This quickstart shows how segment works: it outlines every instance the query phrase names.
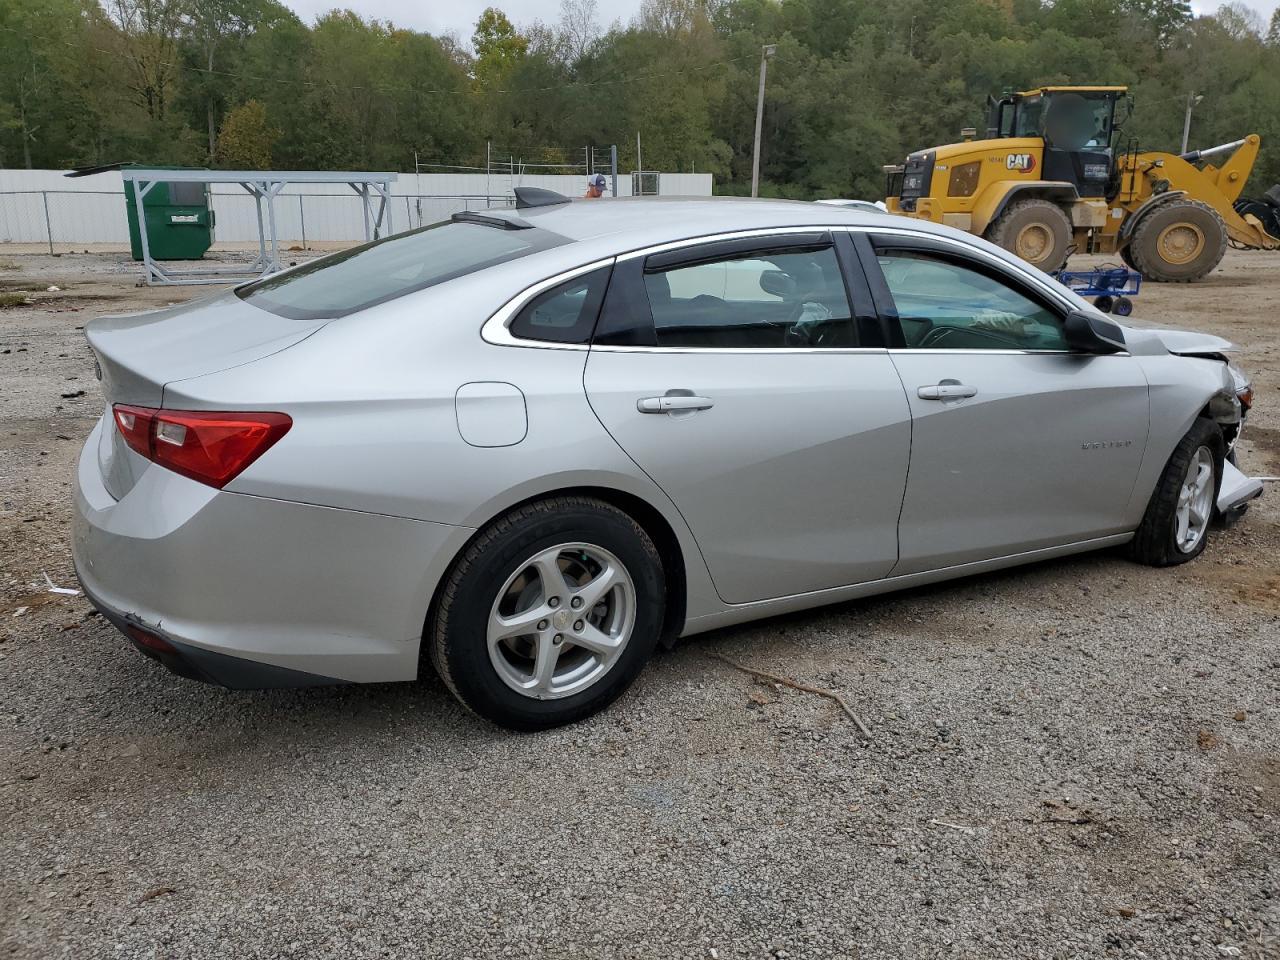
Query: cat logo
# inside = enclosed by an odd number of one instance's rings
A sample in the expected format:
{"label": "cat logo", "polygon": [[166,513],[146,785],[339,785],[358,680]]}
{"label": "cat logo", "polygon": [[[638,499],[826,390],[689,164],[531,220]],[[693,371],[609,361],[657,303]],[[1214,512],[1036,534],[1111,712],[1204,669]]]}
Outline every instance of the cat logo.
{"label": "cat logo", "polygon": [[1027,172],[1033,171],[1036,165],[1036,160],[1033,154],[1024,154],[1009,154],[1006,158],[1006,169]]}

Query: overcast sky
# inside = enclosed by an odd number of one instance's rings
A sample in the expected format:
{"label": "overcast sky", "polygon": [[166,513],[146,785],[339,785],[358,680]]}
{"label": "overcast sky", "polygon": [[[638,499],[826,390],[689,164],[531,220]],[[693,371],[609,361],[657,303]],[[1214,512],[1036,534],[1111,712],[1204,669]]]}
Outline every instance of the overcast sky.
{"label": "overcast sky", "polygon": [[[349,7],[367,18],[393,21],[396,25],[436,34],[452,32],[469,42],[475,21],[487,6],[499,6],[517,25],[539,20],[552,24],[559,20],[560,0],[450,0],[446,2],[427,0],[338,0],[283,0],[309,24],[319,15],[336,6]],[[607,28],[614,20],[629,21],[639,9],[640,0],[598,0],[600,25]],[[1265,24],[1280,0],[1244,0],[1247,4],[1259,12]],[[1212,11],[1218,6],[1216,0],[1192,3],[1196,11]]]}

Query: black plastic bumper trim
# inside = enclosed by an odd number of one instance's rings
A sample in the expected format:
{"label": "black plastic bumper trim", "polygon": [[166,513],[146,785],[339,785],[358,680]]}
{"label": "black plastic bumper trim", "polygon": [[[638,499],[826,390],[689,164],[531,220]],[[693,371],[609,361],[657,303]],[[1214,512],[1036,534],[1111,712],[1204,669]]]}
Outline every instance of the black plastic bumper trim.
{"label": "black plastic bumper trim", "polygon": [[[158,661],[173,673],[189,679],[237,690],[273,689],[344,685],[349,681],[259,662],[203,649],[174,639],[155,627],[134,616],[123,613],[102,602],[85,584],[76,568],[76,575],[87,599],[101,615],[126,636],[134,647],[147,656]],[[161,637],[175,649],[173,653],[163,652],[142,645],[128,635],[127,628],[131,625]]]}

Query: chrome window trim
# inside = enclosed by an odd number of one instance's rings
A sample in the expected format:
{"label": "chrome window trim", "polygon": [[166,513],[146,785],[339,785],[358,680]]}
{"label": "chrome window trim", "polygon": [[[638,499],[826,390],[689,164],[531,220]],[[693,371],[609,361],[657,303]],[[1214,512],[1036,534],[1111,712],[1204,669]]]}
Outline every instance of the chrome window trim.
{"label": "chrome window trim", "polygon": [[888,352],[892,355],[1014,355],[1037,356],[1065,356],[1099,358],[1132,356],[1126,351],[1104,354],[1096,354],[1071,350],[1050,349],[1042,350],[1011,348],[1006,349],[994,348],[964,348],[956,349],[930,348],[916,349],[907,347],[903,348],[888,348]]}
{"label": "chrome window trim", "polygon": [[629,353],[698,354],[761,355],[836,354],[856,355],[861,354],[888,354],[888,349],[883,347],[851,348],[816,348],[812,347],[778,348],[773,347],[759,348],[675,347],[608,345],[596,345],[591,347],[592,352]]}
{"label": "chrome window trim", "polygon": [[1037,288],[1067,312],[1079,308],[1063,294],[1063,288],[1043,278],[1030,270],[1008,262],[964,241],[952,237],[896,227],[883,228],[859,227],[849,231],[868,234],[901,236],[938,242],[956,249],[1010,276],[1023,281]]}
{"label": "chrome window trim", "polygon": [[[723,241],[816,232],[898,236],[935,242],[954,248],[1017,281],[1029,284],[1065,311],[1079,309],[1053,283],[1024,268],[1007,262],[963,240],[900,226],[837,224],[804,225],[731,231],[665,242],[628,251],[563,271],[528,287],[509,300],[481,326],[481,338],[492,345],[539,349],[639,353],[788,354],[829,353],[865,354],[878,353],[941,353],[1045,355],[1049,354],[1074,355],[1075,351],[997,350],[912,350],[908,348],[749,348],[618,346],[561,343],[515,337],[510,333],[510,323],[528,301],[549,289],[576,277],[603,267],[673,250]],[[1109,356],[1128,356],[1127,351]]]}

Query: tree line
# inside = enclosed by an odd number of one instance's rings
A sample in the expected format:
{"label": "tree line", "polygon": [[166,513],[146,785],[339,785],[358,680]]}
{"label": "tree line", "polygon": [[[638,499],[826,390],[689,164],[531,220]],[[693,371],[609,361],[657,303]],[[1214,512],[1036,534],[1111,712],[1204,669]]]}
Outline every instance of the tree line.
{"label": "tree line", "polygon": [[339,8],[308,24],[273,0],[0,0],[0,167],[57,168],[120,161],[243,168],[412,170],[415,157],[431,163],[481,167],[488,151],[532,163],[581,163],[583,145],[619,145],[622,171],[636,168],[636,133],[640,133],[645,169],[714,174],[718,192],[745,192],[749,185],[761,45],[777,44],[769,69],[763,132],[762,194],[794,197],[883,195],[881,167],[920,147],[956,140],[962,126],[985,127],[985,96],[1050,83],[1128,84],[1136,107],[1123,132],[1146,148],[1177,149],[1188,98],[1196,95],[1191,146],[1207,146],[1259,132],[1264,150],[1248,191],[1258,194],[1280,178],[1280,10],[1268,25],[1238,1],[1196,17],[1185,0],[649,0],[631,23],[600,24],[594,0],[565,0],[557,23],[514,24],[496,7],[483,12],[470,38],[411,31]]}

